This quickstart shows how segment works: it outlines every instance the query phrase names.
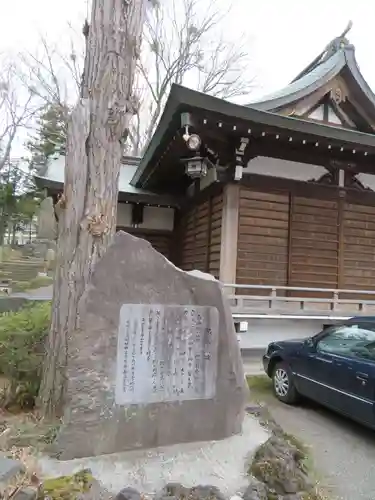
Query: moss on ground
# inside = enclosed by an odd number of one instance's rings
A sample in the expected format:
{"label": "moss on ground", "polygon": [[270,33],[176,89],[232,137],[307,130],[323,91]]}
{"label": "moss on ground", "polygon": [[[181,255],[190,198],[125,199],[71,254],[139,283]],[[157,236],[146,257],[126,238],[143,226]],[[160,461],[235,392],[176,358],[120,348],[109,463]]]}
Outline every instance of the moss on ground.
{"label": "moss on ground", "polygon": [[247,377],[247,382],[250,390],[252,394],[258,395],[262,395],[266,396],[272,394],[272,382],[270,378],[266,375],[251,375]]}
{"label": "moss on ground", "polygon": [[84,493],[89,491],[94,479],[90,470],[86,469],[70,476],[63,476],[45,480],[42,487],[39,495],[39,499],[62,500],[74,500]]}

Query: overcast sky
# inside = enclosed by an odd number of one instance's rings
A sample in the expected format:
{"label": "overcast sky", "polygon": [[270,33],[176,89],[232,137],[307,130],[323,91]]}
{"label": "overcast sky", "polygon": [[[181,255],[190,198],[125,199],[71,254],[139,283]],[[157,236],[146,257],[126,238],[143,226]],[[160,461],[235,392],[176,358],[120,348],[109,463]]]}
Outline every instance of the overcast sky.
{"label": "overcast sky", "polygon": [[[253,61],[249,72],[254,73],[258,82],[256,94],[268,92],[281,87],[289,81],[319,53],[331,39],[340,34],[350,19],[355,23],[349,35],[350,41],[356,46],[356,55],[361,69],[370,86],[375,90],[375,66],[374,61],[375,39],[374,23],[375,15],[375,3],[370,0],[240,0],[217,0],[225,6],[232,4],[232,10],[223,29],[229,37],[235,37],[241,32],[246,33],[249,38],[249,48]],[[84,16],[87,8],[87,0],[0,0],[1,5],[0,28],[0,52],[12,49],[32,48],[37,42],[39,31],[58,41],[66,31],[66,24],[69,20],[75,27]]]}
{"label": "overcast sky", "polygon": [[[354,23],[348,37],[356,49],[356,55],[361,71],[371,87],[375,91],[375,66],[374,61],[375,39],[374,21],[375,17],[375,3],[371,0],[215,0],[226,9],[231,5],[233,6],[222,27],[225,37],[236,39],[242,32],[248,41],[248,49],[252,59],[247,76],[255,76],[256,86],[252,97],[247,102],[284,86],[317,56],[333,38],[341,34],[350,19]],[[51,41],[63,44],[70,36],[67,26],[68,22],[79,29],[88,9],[88,0],[0,0],[1,7],[0,26],[0,54],[27,49],[33,51],[37,44],[41,32]],[[205,1],[201,0],[203,10]]]}

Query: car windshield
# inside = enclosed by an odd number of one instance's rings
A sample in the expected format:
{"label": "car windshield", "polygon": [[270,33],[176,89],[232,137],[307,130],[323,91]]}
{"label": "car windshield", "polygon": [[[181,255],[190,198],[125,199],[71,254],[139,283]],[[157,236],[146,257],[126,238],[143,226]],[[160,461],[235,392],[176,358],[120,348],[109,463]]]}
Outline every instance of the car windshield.
{"label": "car windshield", "polygon": [[336,327],[325,337],[319,342],[319,348],[327,352],[345,355],[355,354],[362,357],[375,360],[375,323],[371,324],[360,324],[344,325]]}

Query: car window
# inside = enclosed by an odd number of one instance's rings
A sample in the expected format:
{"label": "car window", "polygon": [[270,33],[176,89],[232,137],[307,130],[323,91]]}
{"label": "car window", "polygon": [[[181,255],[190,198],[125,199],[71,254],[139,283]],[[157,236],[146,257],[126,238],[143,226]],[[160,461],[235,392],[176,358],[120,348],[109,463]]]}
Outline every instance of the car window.
{"label": "car window", "polygon": [[352,324],[350,325],[343,325],[332,328],[317,344],[317,350],[323,352],[342,355],[350,357],[355,357],[363,359],[367,359],[375,361],[375,324]]}

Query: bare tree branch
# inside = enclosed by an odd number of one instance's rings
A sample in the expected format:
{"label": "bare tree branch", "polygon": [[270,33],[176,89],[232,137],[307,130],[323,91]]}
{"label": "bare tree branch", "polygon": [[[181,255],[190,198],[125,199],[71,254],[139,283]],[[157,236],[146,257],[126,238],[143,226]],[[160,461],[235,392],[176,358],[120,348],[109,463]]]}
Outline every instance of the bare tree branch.
{"label": "bare tree branch", "polygon": [[[26,146],[31,155],[30,164],[37,162],[44,164],[48,155],[54,154],[53,146],[55,142],[53,126],[57,127],[56,134],[56,151],[63,152],[66,135],[66,129],[63,125],[68,123],[73,103],[77,100],[80,94],[84,56],[84,47],[82,33],[78,35],[72,26],[68,24],[67,37],[68,43],[58,45],[53,43],[41,34],[36,52],[23,52],[19,54],[20,68],[18,72],[19,82],[26,91],[32,93],[39,102],[41,112],[33,124],[35,135],[29,136]],[[51,126],[48,125],[48,120],[51,120]]]}
{"label": "bare tree branch", "polygon": [[[31,88],[46,105],[55,105],[59,106],[63,109],[69,109],[69,104],[74,102],[79,95],[84,55],[83,52],[83,45],[75,42],[76,31],[69,24],[70,44],[70,50],[66,53],[62,52],[53,44],[49,42],[45,36],[40,35],[40,49],[39,53],[35,53],[26,52],[19,54],[20,59],[22,63],[23,72],[20,76],[21,81],[27,88]],[[81,50],[76,50],[77,45]]]}
{"label": "bare tree branch", "polygon": [[18,77],[17,68],[14,62],[10,62],[2,61],[0,68],[0,173],[4,166],[9,162],[13,145],[17,135],[21,128],[27,127],[40,109],[36,102],[35,95],[29,88],[26,92],[20,92]]}
{"label": "bare tree branch", "polygon": [[229,99],[240,96],[247,95],[252,91],[253,85],[253,79],[249,80],[244,79],[243,75],[246,68],[247,58],[246,52],[235,46],[228,44],[221,40],[217,44],[210,54],[207,61],[201,66],[200,73],[200,80],[198,88],[201,92],[226,99]]}
{"label": "bare tree branch", "polygon": [[252,89],[252,80],[245,77],[249,62],[247,51],[239,44],[226,42],[219,34],[221,22],[225,22],[227,12],[222,12],[215,2],[211,2],[210,7],[204,11],[201,0],[163,0],[151,11],[146,22],[142,56],[138,66],[138,70],[144,91],[143,105],[138,116],[134,119],[129,137],[133,150],[139,153],[151,138],[162,112],[171,87],[173,83],[181,84],[224,99],[230,99],[249,94]]}

